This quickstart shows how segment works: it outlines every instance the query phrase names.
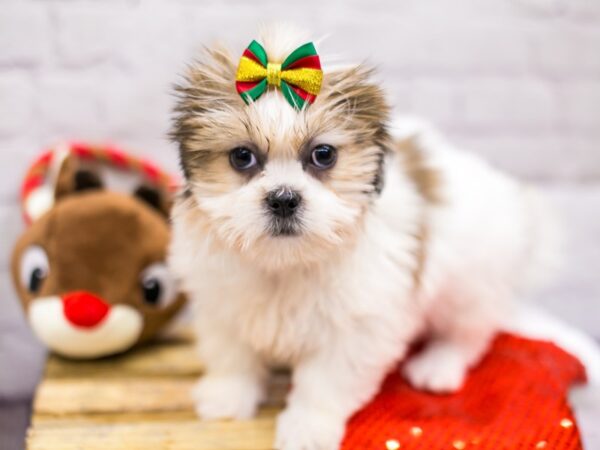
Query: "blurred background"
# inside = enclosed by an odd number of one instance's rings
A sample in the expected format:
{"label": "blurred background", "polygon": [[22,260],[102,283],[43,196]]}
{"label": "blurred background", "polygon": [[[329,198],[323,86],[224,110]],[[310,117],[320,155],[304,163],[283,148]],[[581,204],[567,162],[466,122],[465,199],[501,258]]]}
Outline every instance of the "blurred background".
{"label": "blurred background", "polygon": [[600,0],[353,0],[339,1],[307,0],[296,2],[277,0],[164,0],[0,0],[0,450],[20,448],[31,396],[45,356],[27,328],[9,279],[9,254],[22,225],[18,202],[19,184],[29,163],[43,148],[65,139],[114,142],[137,154],[150,157],[170,170],[177,170],[176,147],[166,138],[173,99],[170,88],[201,45],[224,40],[236,55],[256,36],[258,23],[284,19],[309,29],[316,38],[325,37],[318,45],[319,52],[338,61],[367,61],[375,63],[397,113],[421,115],[434,123],[453,141],[515,175],[543,186],[563,214],[569,237],[566,268],[560,280],[536,299],[563,318],[600,338]]}

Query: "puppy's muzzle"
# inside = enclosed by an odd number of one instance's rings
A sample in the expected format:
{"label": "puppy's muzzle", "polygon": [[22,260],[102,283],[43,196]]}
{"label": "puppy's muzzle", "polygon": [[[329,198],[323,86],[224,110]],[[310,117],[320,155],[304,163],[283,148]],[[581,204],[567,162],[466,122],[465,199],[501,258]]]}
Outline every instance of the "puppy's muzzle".
{"label": "puppy's muzzle", "polygon": [[300,208],[302,200],[300,194],[288,187],[281,187],[270,192],[265,199],[268,209],[275,217],[284,219],[293,217]]}

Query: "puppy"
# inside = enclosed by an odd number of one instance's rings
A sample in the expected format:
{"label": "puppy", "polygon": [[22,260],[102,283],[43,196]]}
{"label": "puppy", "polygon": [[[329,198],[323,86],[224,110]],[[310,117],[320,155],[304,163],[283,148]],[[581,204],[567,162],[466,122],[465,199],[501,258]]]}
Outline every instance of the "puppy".
{"label": "puppy", "polygon": [[[195,327],[206,372],[194,391],[198,415],[206,419],[251,418],[264,398],[267,366],[284,363],[293,369],[293,387],[277,423],[275,448],[282,450],[335,450],[340,446],[347,419],[375,395],[385,375],[396,368],[412,341],[426,333],[431,337],[428,346],[404,365],[405,375],[416,387],[441,393],[460,389],[468,369],[478,361],[511,309],[512,300],[540,277],[552,259],[554,233],[552,223],[540,198],[535,193],[471,155],[454,149],[433,132],[409,126],[408,120],[392,124],[384,93],[363,65],[324,71],[321,91],[312,104],[300,109],[292,107],[279,89],[269,87],[263,95],[247,104],[234,89],[238,59],[223,50],[207,50],[204,58],[192,65],[180,87],[173,132],[187,183],[173,211],[174,232],[170,261],[196,306]],[[284,27],[267,28],[259,39],[271,61],[280,62],[306,40]]]}

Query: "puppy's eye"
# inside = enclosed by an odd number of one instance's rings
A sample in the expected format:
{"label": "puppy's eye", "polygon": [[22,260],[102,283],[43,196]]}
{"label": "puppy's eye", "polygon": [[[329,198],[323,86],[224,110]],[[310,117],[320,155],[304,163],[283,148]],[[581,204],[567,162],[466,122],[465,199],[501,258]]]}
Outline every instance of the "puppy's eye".
{"label": "puppy's eye", "polygon": [[35,245],[25,250],[21,259],[20,274],[20,280],[23,287],[33,294],[37,293],[41,289],[43,282],[47,277],[49,273],[49,265],[46,253],[42,247]]}
{"label": "puppy's eye", "polygon": [[249,149],[245,147],[238,147],[231,150],[230,155],[230,162],[233,168],[240,171],[244,171],[252,168],[257,165],[257,160],[255,154]]}
{"label": "puppy's eye", "polygon": [[142,273],[140,280],[143,301],[147,304],[153,306],[164,306],[176,296],[177,292],[176,284],[165,264],[161,263],[156,263],[146,268]]}
{"label": "puppy's eye", "polygon": [[337,157],[337,150],[333,146],[325,144],[316,146],[311,153],[311,159],[310,161],[312,165],[319,169],[326,169],[330,168],[335,164]]}

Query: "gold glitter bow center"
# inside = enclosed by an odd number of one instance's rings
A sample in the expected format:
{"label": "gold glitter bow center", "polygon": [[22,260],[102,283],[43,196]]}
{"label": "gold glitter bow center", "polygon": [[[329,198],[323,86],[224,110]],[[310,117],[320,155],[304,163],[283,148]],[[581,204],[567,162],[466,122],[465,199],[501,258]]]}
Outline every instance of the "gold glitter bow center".
{"label": "gold glitter bow center", "polygon": [[267,65],[267,84],[272,85],[279,87],[281,83],[281,63],[273,63],[269,62]]}

